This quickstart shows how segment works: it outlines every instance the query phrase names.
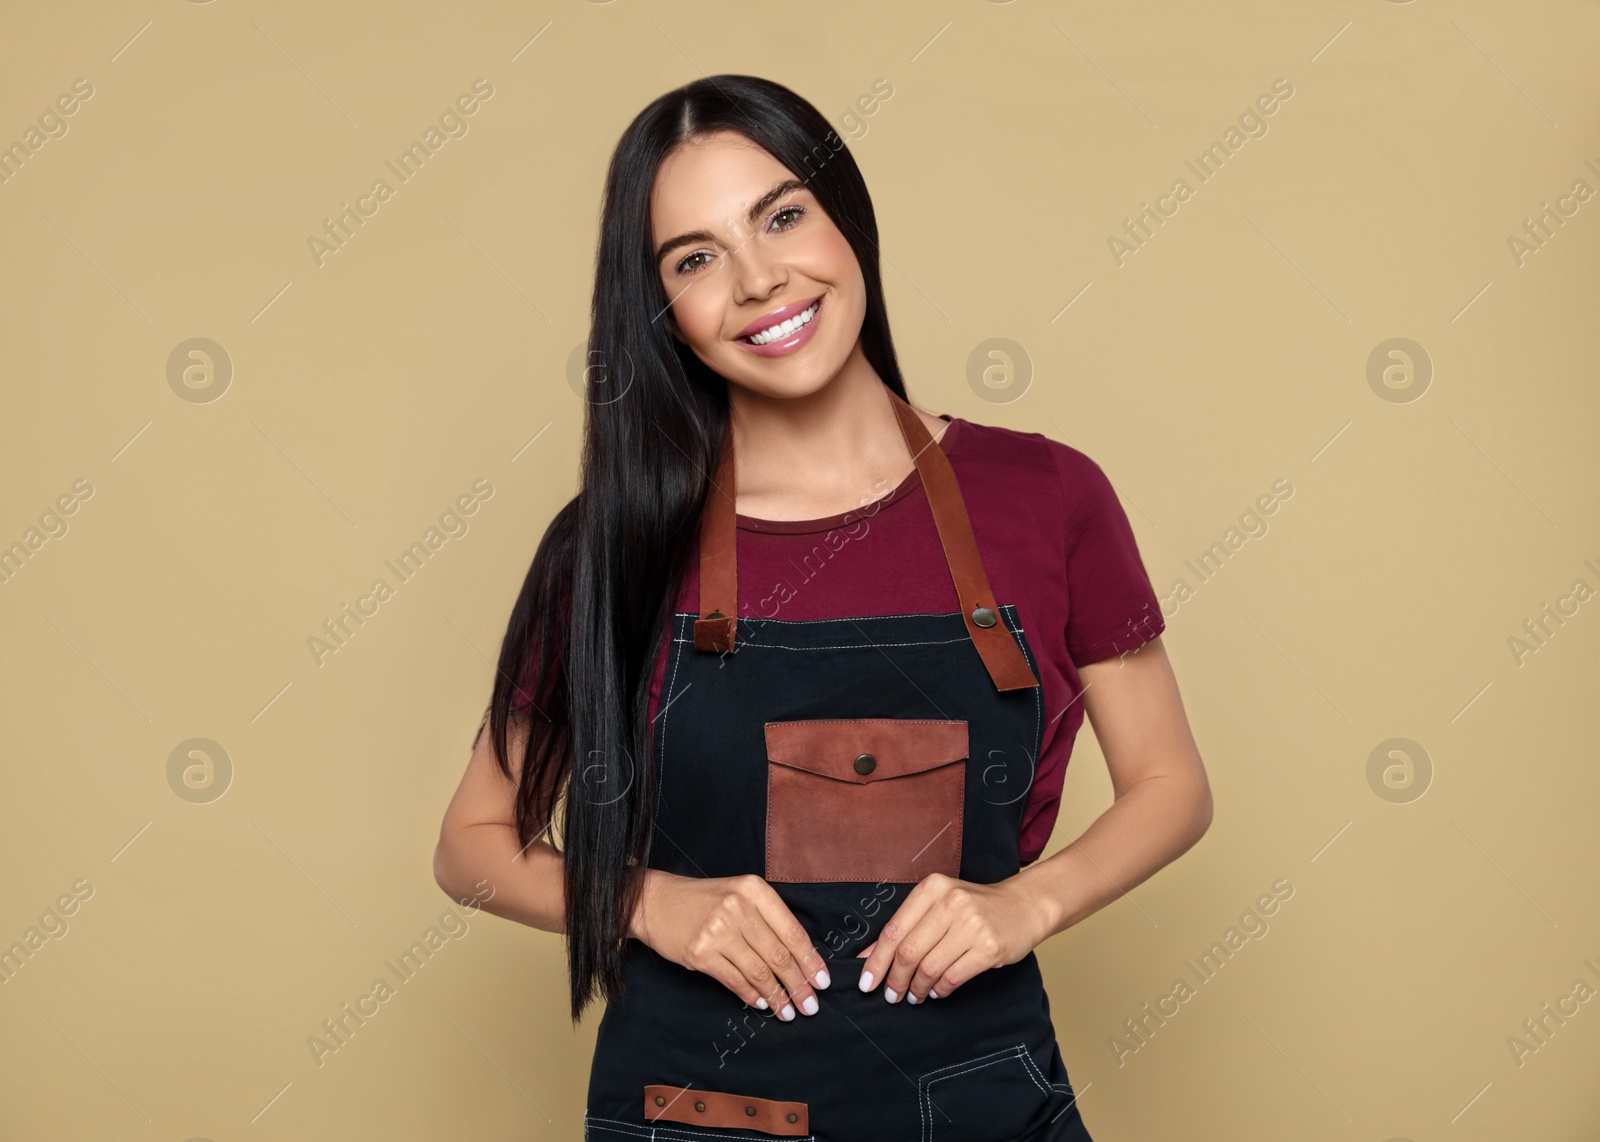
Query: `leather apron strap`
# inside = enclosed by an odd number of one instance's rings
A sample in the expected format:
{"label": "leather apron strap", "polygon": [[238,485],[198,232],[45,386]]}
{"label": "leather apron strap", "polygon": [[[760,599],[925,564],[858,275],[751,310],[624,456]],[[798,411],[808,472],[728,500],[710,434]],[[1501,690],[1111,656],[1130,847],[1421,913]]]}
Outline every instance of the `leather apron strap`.
{"label": "leather apron strap", "polygon": [[[957,594],[966,629],[998,691],[1034,688],[1039,684],[1013,634],[999,619],[997,603],[991,591],[961,492],[950,461],[911,406],[885,385],[908,449],[915,460]],[[735,478],[731,427],[727,434],[713,486],[704,511],[700,536],[700,616],[693,626],[696,651],[727,653],[734,651],[737,607]]]}

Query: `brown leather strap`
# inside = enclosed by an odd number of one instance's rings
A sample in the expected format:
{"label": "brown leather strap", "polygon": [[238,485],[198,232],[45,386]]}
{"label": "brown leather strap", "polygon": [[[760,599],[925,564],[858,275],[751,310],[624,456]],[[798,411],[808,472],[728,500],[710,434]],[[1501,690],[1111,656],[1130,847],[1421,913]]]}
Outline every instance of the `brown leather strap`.
{"label": "brown leather strap", "polygon": [[[1013,635],[998,616],[998,605],[990,587],[956,475],[945,453],[931,437],[918,414],[899,396],[888,389],[907,444],[914,456],[960,602],[960,608],[968,632],[998,690],[1005,691],[1036,687],[1039,683]],[[987,617],[989,626],[979,625],[974,616]]]}
{"label": "brown leather strap", "polygon": [[714,1128],[739,1128],[783,1136],[803,1136],[809,1133],[808,1105],[799,1101],[780,1101],[743,1096],[737,1094],[661,1084],[649,1084],[644,1087],[644,1111],[647,1122],[666,1121],[695,1124]]}
{"label": "brown leather strap", "polygon": [[[1021,649],[999,615],[956,476],[946,455],[911,406],[885,385],[909,451],[915,460],[957,594],[965,626],[998,691],[1034,688],[1039,684]],[[733,650],[736,606],[736,534],[734,470],[730,428],[702,525],[700,545],[701,616],[695,623],[696,650],[725,653]]]}

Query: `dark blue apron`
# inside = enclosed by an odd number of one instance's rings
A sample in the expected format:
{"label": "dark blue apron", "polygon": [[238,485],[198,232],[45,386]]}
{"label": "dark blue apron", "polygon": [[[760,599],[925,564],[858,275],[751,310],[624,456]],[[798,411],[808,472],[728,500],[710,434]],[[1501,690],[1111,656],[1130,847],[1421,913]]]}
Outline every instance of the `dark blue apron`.
{"label": "dark blue apron", "polygon": [[731,442],[725,449],[701,529],[701,613],[676,613],[655,729],[653,823],[647,866],[689,877],[764,876],[804,927],[827,964],[831,986],[817,991],[820,1011],[788,1021],[746,1004],[713,977],[680,967],[637,940],[627,941],[627,994],[601,1018],[588,1091],[584,1139],[605,1142],[796,1138],[839,1142],[1089,1142],[1054,1034],[1036,955],[980,973],[947,996],[912,1005],[857,988],[865,949],[919,880],[935,871],[991,884],[1018,873],[1021,821],[1042,743],[1043,717],[1037,668],[1013,606],[993,599],[953,470],[916,413],[890,390],[891,401],[916,461],[961,604],[959,612],[797,621],[734,617],[736,536]]}

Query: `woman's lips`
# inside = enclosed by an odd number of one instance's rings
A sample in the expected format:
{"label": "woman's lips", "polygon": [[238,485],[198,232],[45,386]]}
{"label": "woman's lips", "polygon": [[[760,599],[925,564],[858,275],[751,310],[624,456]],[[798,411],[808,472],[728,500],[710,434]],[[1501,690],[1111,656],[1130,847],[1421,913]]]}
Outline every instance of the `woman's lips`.
{"label": "woman's lips", "polygon": [[788,303],[754,320],[738,333],[735,338],[748,338],[790,319],[811,308],[820,299],[819,295],[810,299]]}
{"label": "woman's lips", "polygon": [[[785,337],[778,340],[759,345],[751,343],[743,334],[734,340],[749,352],[764,356],[781,356],[794,352],[804,345],[813,335],[822,316],[822,297],[820,296],[797,311],[802,312],[813,304],[817,307],[809,321]],[[780,324],[782,321],[768,324]]]}

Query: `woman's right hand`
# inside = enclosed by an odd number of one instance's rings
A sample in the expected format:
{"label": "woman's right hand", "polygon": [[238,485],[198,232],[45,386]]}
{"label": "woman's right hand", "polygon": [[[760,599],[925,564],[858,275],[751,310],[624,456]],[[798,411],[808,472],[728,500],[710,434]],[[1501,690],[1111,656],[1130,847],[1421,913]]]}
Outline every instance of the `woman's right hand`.
{"label": "woman's right hand", "polygon": [[769,883],[753,874],[721,878],[686,877],[648,868],[639,903],[627,933],[678,965],[712,976],[750,1006],[777,1011],[780,1019],[794,1020],[796,1007],[810,1016],[819,1010],[814,988],[826,988],[830,981],[821,955],[811,943],[808,934]]}

